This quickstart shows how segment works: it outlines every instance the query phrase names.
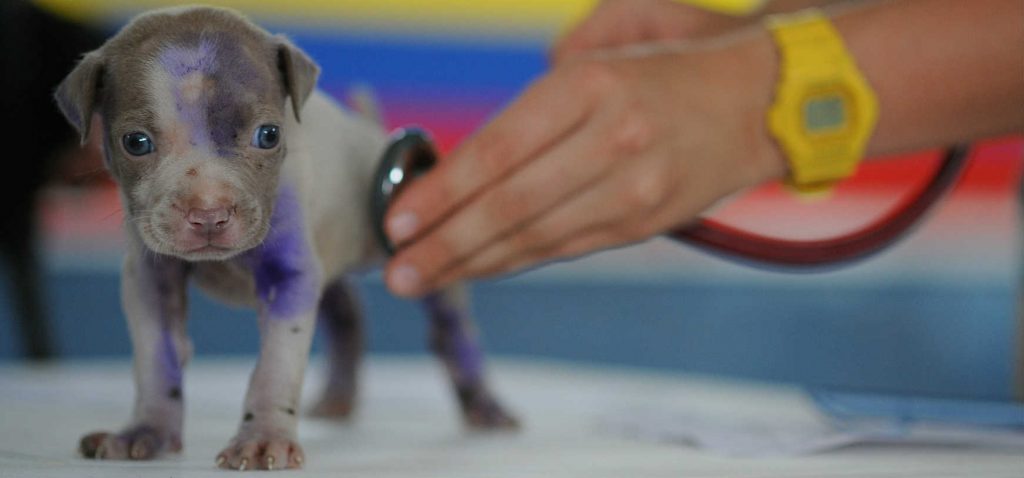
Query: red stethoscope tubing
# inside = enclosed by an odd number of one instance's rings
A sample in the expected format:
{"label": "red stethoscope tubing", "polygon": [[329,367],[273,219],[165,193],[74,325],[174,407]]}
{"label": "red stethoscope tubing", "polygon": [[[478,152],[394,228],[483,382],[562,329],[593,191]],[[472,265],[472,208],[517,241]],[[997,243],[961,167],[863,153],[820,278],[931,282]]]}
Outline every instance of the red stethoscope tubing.
{"label": "red stethoscope tubing", "polygon": [[816,240],[790,240],[765,236],[745,231],[711,219],[702,219],[695,223],[670,231],[668,237],[688,244],[713,254],[757,265],[787,269],[804,270],[808,268],[844,265],[866,258],[885,249],[905,236],[922,217],[953,187],[965,168],[970,150],[967,145],[957,145],[945,151],[943,159],[929,181],[901,204],[876,221],[856,231],[836,237]]}

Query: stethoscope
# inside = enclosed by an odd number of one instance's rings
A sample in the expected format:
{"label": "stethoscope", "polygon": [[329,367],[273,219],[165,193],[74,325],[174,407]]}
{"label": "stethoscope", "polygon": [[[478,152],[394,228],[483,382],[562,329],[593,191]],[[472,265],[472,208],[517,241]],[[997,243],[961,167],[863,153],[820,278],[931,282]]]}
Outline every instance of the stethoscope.
{"label": "stethoscope", "polygon": [[[706,218],[670,231],[666,235],[673,239],[690,244],[716,255],[741,261],[749,265],[778,267],[797,271],[848,264],[864,259],[889,247],[907,234],[919,221],[955,184],[966,165],[970,148],[965,145],[958,145],[945,151],[943,160],[928,182],[902,203],[874,222],[859,230],[839,236],[817,240],[790,240],[774,238],[749,232]],[[431,169],[436,164],[438,155],[429,134],[419,128],[403,128],[394,133],[382,157],[375,175],[373,193],[371,200],[373,223],[378,240],[390,255],[396,250],[385,233],[384,218],[389,206],[404,188]]]}

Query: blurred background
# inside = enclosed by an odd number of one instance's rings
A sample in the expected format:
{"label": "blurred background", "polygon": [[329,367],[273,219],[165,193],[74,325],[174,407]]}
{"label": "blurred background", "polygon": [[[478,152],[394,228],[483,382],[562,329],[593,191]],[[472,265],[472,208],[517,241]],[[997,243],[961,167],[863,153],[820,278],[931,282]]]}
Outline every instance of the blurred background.
{"label": "blurred background", "polygon": [[[1014,370],[1021,339],[1017,314],[1021,248],[1018,190],[1024,162],[1024,139],[994,138],[977,145],[967,174],[954,192],[914,234],[889,251],[847,269],[798,275],[752,270],[661,239],[543,268],[516,277],[474,286],[474,308],[491,355],[568,360],[804,384],[814,387],[1008,400],[1014,393]],[[34,148],[8,157],[28,166],[32,180],[7,172],[4,185],[5,203],[3,285],[0,289],[0,361],[16,361],[31,353],[66,359],[130,356],[130,345],[119,304],[119,263],[123,246],[120,203],[95,151],[76,149],[73,137],[45,96],[72,66],[76,54],[93,48],[139,10],[176,3],[162,0],[4,0],[3,17],[4,71],[25,70],[25,82],[5,87],[4,112],[16,112],[17,137]],[[564,28],[589,11],[592,0],[432,0],[322,1],[220,0],[206,2],[238,8],[272,31],[286,33],[322,65],[321,87],[340,99],[356,84],[374,89],[390,127],[419,124],[432,131],[443,150],[449,150],[547,69],[546,49]],[[730,200],[713,211],[717,218],[755,231],[791,238],[819,237],[847,232],[881,215],[925,180],[938,159],[934,151],[869,164],[825,201],[801,202],[772,184]],[[376,273],[359,279],[367,312],[371,354],[425,354],[425,324],[415,304],[389,297]],[[235,354],[256,355],[258,338],[252,312],[223,308],[197,294],[192,296],[190,329],[199,357]],[[741,10],[742,0],[718,4]],[[34,112],[30,99],[51,109]]]}

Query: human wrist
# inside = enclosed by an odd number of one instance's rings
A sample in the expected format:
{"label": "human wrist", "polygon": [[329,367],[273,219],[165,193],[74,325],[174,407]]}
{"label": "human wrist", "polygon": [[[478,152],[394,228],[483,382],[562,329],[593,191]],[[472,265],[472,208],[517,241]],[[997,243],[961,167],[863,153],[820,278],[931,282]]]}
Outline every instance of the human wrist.
{"label": "human wrist", "polygon": [[789,167],[784,153],[768,129],[767,116],[775,97],[776,86],[779,76],[779,55],[770,34],[764,28],[758,27],[746,32],[721,54],[734,62],[735,77],[739,84],[734,85],[744,135],[749,153],[744,171],[744,187],[756,186],[765,182],[783,179],[787,175]]}

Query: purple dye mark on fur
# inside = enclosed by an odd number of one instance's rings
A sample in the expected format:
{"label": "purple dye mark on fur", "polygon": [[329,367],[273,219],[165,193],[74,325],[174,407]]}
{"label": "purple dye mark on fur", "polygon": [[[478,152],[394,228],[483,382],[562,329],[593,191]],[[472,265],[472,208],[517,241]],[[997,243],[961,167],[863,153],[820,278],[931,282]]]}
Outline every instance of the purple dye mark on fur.
{"label": "purple dye mark on fur", "polygon": [[176,388],[180,389],[182,382],[183,374],[177,351],[170,331],[165,329],[161,333],[161,339],[159,345],[159,350],[157,351],[162,374],[169,388]]}
{"label": "purple dye mark on fur", "polygon": [[319,288],[311,251],[306,238],[302,208],[294,189],[289,186],[281,185],[271,219],[270,229],[264,242],[250,254],[255,276],[257,292],[273,318],[292,318],[305,312],[314,310],[319,301]]}
{"label": "purple dye mark on fur", "polygon": [[184,264],[176,259],[158,255],[142,259],[137,264],[139,272],[147,277],[141,281],[152,286],[143,288],[144,300],[156,306],[161,330],[153,351],[156,368],[168,390],[175,389],[180,391],[183,378],[183,373],[180,353],[174,338],[174,328],[177,322],[184,319],[185,304],[182,298],[185,276]]}
{"label": "purple dye mark on fur", "polygon": [[[246,144],[250,133],[241,129],[247,128],[252,106],[241,92],[267,91],[274,86],[273,79],[260,69],[235,41],[223,33],[202,33],[196,45],[177,45],[166,48],[160,55],[159,62],[175,83],[171,88],[178,116],[190,128],[190,139],[194,146],[214,146],[218,155],[224,157],[233,156],[233,150],[241,144]],[[187,93],[190,98],[185,98],[187,88],[198,89]],[[189,75],[200,75],[193,78]]]}
{"label": "purple dye mark on fur", "polygon": [[217,63],[216,55],[217,47],[209,38],[202,38],[197,46],[193,48],[178,46],[170,46],[161,53],[160,62],[172,77],[180,79],[197,72],[206,75],[214,74]]}
{"label": "purple dye mark on fur", "polygon": [[[206,79],[215,73],[216,65],[216,46],[210,41],[203,38],[195,48],[176,46],[169,47],[162,52],[159,59],[160,63],[175,83],[172,88],[176,110],[180,120],[187,124],[190,130],[190,141],[196,145],[209,145],[209,129],[207,125],[207,103],[205,85]],[[186,99],[184,88],[198,88],[199,91],[189,93],[195,97]],[[188,81],[201,80],[199,84],[188,84]],[[192,79],[189,75],[200,75]]]}
{"label": "purple dye mark on fur", "polygon": [[471,336],[463,317],[466,312],[455,308],[443,298],[442,293],[435,293],[424,298],[423,302],[431,315],[432,324],[436,350],[446,361],[453,360],[455,366],[458,371],[460,384],[465,385],[481,381],[483,376],[483,354],[475,338]]}

